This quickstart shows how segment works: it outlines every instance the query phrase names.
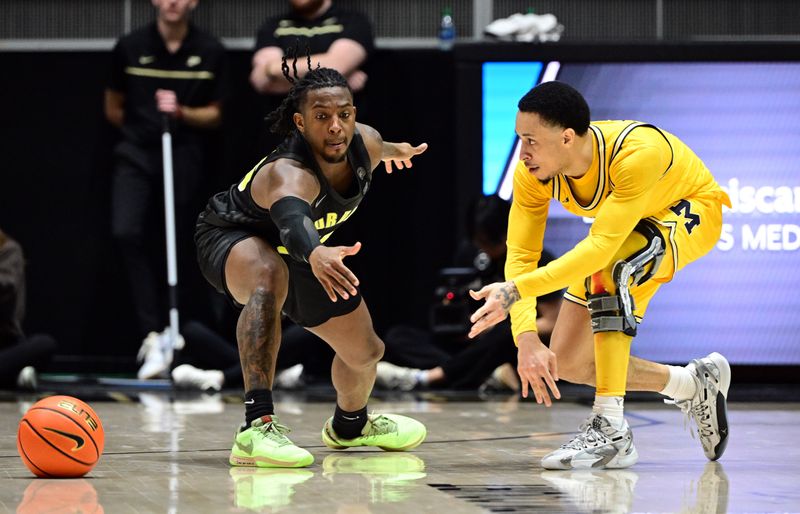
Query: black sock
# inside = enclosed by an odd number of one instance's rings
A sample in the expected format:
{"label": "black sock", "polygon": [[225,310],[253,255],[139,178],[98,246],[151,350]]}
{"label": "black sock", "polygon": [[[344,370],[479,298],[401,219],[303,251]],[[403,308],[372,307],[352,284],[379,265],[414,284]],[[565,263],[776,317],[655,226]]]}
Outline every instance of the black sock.
{"label": "black sock", "polygon": [[367,422],[367,406],[357,411],[352,412],[344,411],[337,404],[332,423],[332,427],[336,435],[344,439],[352,439],[361,435],[361,431]]}
{"label": "black sock", "polygon": [[249,427],[254,420],[264,416],[274,414],[274,408],[271,390],[265,389],[256,389],[245,393],[245,407],[246,427]]}

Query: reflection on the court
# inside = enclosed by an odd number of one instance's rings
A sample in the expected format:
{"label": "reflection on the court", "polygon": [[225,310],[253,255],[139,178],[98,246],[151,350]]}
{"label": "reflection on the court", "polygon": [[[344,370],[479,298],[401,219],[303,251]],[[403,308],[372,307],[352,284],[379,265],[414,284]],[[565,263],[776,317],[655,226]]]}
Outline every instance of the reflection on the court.
{"label": "reflection on the court", "polygon": [[31,480],[24,493],[22,500],[17,508],[17,514],[32,514],[66,512],[77,514],[104,514],[104,509],[100,502],[96,491],[90,480],[84,479],[44,479],[38,478]]}
{"label": "reflection on the court", "polygon": [[729,487],[728,478],[720,462],[716,461],[707,463],[701,476],[684,495],[683,508],[680,512],[687,513],[726,513],[728,509]]}
{"label": "reflection on the court", "polygon": [[639,477],[633,470],[615,470],[542,471],[541,478],[562,493],[562,497],[579,509],[594,512],[631,512],[634,495],[634,489]]}
{"label": "reflection on the court", "polygon": [[411,453],[383,453],[357,452],[360,454],[333,454],[326,456],[322,463],[323,477],[336,485],[337,489],[351,491],[353,495],[353,504],[395,503],[408,500],[414,488],[422,484],[414,482],[426,477],[424,460]]}
{"label": "reflection on the court", "polygon": [[257,512],[278,512],[290,506],[295,492],[295,487],[313,477],[314,473],[306,469],[233,467],[230,470],[230,475],[233,480],[234,503],[236,507],[242,508]]}
{"label": "reflection on the court", "polygon": [[139,392],[138,396],[140,401],[140,411],[142,419],[142,431],[152,433],[171,433],[185,429],[187,416],[211,414],[221,414],[224,410],[224,404],[221,395],[217,393],[213,394],[202,393],[195,396],[184,398],[172,398],[162,392]]}
{"label": "reflection on the court", "polygon": [[[204,393],[185,398],[174,398],[163,393],[140,392],[138,396],[141,403],[140,410],[142,421],[141,428],[144,433],[163,434],[167,435],[166,447],[173,456],[178,454],[181,449],[180,443],[191,416],[221,414],[224,410],[224,405],[220,394],[208,394]],[[168,494],[167,499],[169,513],[177,512],[181,499],[181,476],[182,470],[176,459],[172,458],[169,462]]]}
{"label": "reflection on the court", "polygon": [[[291,512],[293,501],[302,501],[307,505],[310,499],[335,501],[337,513],[371,512],[370,505],[408,501],[418,484],[414,482],[426,477],[424,461],[415,455],[407,453],[389,453],[356,452],[345,454],[330,454],[323,459],[321,477],[308,469],[264,468],[234,467],[229,470],[233,481],[234,503],[236,507],[256,512]],[[320,497],[321,491],[327,490],[331,484],[335,490],[348,492],[343,498]],[[318,480],[323,480],[327,483],[323,487]]]}
{"label": "reflection on the court", "polygon": [[[640,475],[633,469],[604,470],[542,471],[541,478],[562,494],[560,500],[565,500],[578,509],[593,512],[630,512],[634,507],[634,490]],[[686,483],[680,509],[681,513],[727,513],[729,488],[727,477],[720,462],[708,462],[699,478]]]}

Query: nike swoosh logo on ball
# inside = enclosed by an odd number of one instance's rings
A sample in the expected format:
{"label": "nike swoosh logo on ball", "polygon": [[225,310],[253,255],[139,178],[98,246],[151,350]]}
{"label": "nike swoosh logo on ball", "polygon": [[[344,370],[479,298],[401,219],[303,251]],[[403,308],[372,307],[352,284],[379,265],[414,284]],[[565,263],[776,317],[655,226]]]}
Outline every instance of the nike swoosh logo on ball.
{"label": "nike swoosh logo on ball", "polygon": [[68,438],[75,442],[75,447],[70,451],[78,451],[84,446],[85,442],[83,438],[77,435],[51,428],[45,427],[44,429]]}

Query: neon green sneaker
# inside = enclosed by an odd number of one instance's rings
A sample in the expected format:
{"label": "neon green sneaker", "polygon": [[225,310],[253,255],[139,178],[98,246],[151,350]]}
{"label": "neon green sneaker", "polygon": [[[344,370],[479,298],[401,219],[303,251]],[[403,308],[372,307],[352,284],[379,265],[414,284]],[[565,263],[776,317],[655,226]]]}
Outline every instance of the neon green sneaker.
{"label": "neon green sneaker", "polygon": [[264,416],[253,421],[249,429],[237,431],[229,459],[229,463],[234,466],[242,466],[268,468],[292,468],[309,466],[314,460],[313,456],[308,451],[293,444],[285,434],[291,432],[289,428],[278,423],[277,416]]}
{"label": "neon green sneaker", "polygon": [[322,431],[322,439],[325,445],[333,449],[342,449],[350,447],[367,446],[375,446],[387,451],[404,451],[414,448],[423,442],[427,434],[426,427],[418,421],[405,416],[390,414],[376,415],[371,413],[366,424],[362,430],[362,436],[351,439],[343,439],[338,437],[333,430],[332,425],[333,416],[327,420]]}

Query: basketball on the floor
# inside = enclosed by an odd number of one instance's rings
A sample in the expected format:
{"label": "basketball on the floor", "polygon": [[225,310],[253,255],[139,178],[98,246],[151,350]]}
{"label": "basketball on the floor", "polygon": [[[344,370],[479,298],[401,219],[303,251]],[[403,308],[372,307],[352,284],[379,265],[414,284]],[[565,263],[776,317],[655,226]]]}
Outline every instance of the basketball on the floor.
{"label": "basketball on the floor", "polygon": [[37,402],[26,412],[19,424],[17,439],[17,446],[19,454],[26,466],[38,477],[80,477],[90,471],[97,463],[103,451],[104,445],[104,430],[100,419],[90,406],[74,397],[60,395],[46,398]]}

